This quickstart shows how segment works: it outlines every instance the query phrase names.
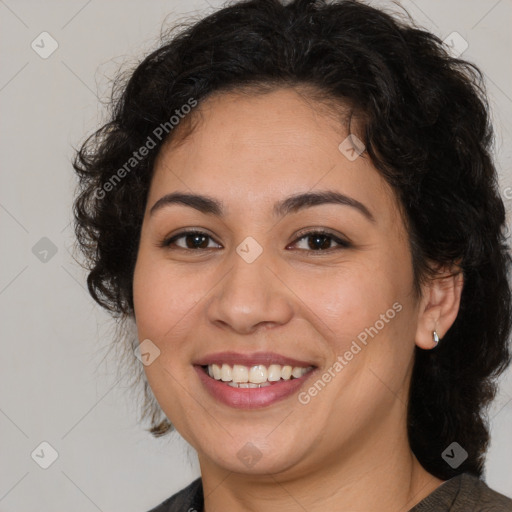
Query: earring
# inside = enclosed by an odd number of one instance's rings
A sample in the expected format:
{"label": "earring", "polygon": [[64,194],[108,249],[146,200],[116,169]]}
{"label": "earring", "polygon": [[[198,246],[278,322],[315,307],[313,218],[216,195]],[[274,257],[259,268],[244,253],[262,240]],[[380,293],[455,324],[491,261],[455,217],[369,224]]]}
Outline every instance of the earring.
{"label": "earring", "polygon": [[434,329],[433,334],[433,339],[435,343],[435,346],[437,346],[440,340],[440,339],[436,331]]}

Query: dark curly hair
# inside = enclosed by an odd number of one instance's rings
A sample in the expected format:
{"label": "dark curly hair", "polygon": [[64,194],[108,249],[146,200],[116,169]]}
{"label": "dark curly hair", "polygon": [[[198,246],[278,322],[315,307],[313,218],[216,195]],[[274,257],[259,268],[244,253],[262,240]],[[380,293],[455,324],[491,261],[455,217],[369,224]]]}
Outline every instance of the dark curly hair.
{"label": "dark curly hair", "polygon": [[[194,112],[183,117],[184,105],[203,102],[210,94],[239,89],[256,94],[281,87],[305,87],[314,97],[348,108],[361,122],[360,134],[372,163],[396,193],[409,234],[416,293],[424,281],[434,278],[436,265],[454,266],[463,273],[464,283],[458,317],[436,350],[416,349],[408,409],[408,431],[411,448],[426,471],[445,480],[465,471],[481,477],[489,441],[487,409],[496,392],[496,379],[512,360],[508,343],[512,313],[510,285],[508,281],[511,258],[504,235],[505,209],[498,190],[497,175],[491,156],[492,135],[482,74],[473,64],[449,56],[440,39],[410,22],[353,0],[325,1],[297,0],[285,3],[278,0],[249,0],[237,2],[164,37],[164,43],[140,63],[126,81],[113,88],[111,120],[88,138],[76,155],[74,166],[80,181],[74,205],[75,227],[79,248],[85,256],[90,294],[99,304],[108,309],[119,322],[134,318],[132,284],[143,215],[154,164],[162,144],[184,129],[193,130]],[[146,381],[144,416],[151,417],[154,436],[166,434],[172,427],[156,404]],[[463,464],[453,470],[440,455],[455,440],[469,455]],[[177,131],[172,129],[171,117],[186,118]],[[139,151],[151,138],[154,147],[148,152]],[[154,137],[165,127],[165,136]]]}

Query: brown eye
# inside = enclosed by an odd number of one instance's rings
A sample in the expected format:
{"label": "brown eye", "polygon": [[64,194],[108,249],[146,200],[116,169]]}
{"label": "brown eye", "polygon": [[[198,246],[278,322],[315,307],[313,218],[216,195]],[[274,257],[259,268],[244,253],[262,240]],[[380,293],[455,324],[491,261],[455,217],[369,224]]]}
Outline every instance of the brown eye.
{"label": "brown eye", "polygon": [[[303,240],[307,240],[304,249],[305,250],[320,252],[324,252],[337,249],[350,247],[350,243],[344,240],[343,240],[329,232],[325,231],[320,231],[312,231],[305,233],[301,233],[301,236],[295,241],[293,245],[297,245],[297,243]],[[338,247],[331,247],[332,242],[338,244]]]}
{"label": "brown eye", "polygon": [[[189,231],[179,233],[163,241],[159,246],[171,249],[196,250],[204,250],[222,247],[215,242],[211,236],[206,233],[198,231]],[[304,240],[306,246],[299,249],[313,252],[326,252],[343,248],[347,248],[352,245],[348,242],[343,240],[329,232],[316,230],[304,233],[291,245],[295,245]],[[216,243],[216,246],[211,246],[210,242]],[[338,246],[331,246],[334,242]]]}
{"label": "brown eye", "polygon": [[[209,246],[209,240],[214,240],[206,233],[195,231],[190,231],[186,232],[183,232],[163,241],[161,245],[163,247],[173,248],[173,246],[178,248],[187,250],[210,249],[214,247]],[[176,241],[183,239],[183,242],[177,244]]]}

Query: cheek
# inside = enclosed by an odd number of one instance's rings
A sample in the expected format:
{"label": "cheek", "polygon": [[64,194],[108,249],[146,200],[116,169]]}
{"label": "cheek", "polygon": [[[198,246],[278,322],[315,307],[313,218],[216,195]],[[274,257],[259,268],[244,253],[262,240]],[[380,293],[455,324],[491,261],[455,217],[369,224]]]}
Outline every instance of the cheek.
{"label": "cheek", "polygon": [[179,327],[179,323],[183,320],[196,303],[198,299],[193,292],[196,288],[193,275],[188,278],[174,268],[166,264],[165,260],[154,258],[148,253],[141,249],[136,263],[133,282],[133,291],[135,316],[140,339],[149,338],[157,342],[164,339],[166,334],[174,326]]}
{"label": "cheek", "polygon": [[318,279],[310,280],[308,287],[297,278],[297,285],[302,296],[308,297],[305,301],[315,315],[310,315],[318,331],[324,339],[331,354],[332,361],[336,361],[341,355],[344,377],[338,380],[339,386],[347,378],[357,380],[359,389],[364,389],[375,384],[375,376],[363,369],[370,368],[387,380],[398,384],[407,370],[414,345],[414,303],[411,295],[412,279],[412,269],[408,270],[409,260],[406,252],[402,256],[383,253],[371,259],[354,261],[346,265],[346,272],[341,265],[331,273]]}
{"label": "cheek", "polygon": [[191,292],[195,287],[195,283],[190,281],[194,277],[187,277],[173,269],[164,260],[141,248],[134,271],[133,291],[136,326],[140,342],[148,338],[161,350],[154,362],[144,367],[146,377],[154,395],[162,408],[175,427],[184,432],[188,432],[190,427],[182,423],[187,416],[183,399],[183,383],[187,381],[186,372],[191,369],[182,365],[182,357],[176,357],[177,353],[186,358],[186,346],[187,334],[191,330],[190,319],[197,299]]}
{"label": "cheek", "polygon": [[316,323],[319,329],[327,338],[335,341],[337,348],[341,349],[362,331],[378,322],[378,327],[383,328],[381,315],[384,315],[384,321],[389,319],[388,326],[396,316],[396,308],[392,306],[404,295],[399,279],[393,280],[388,278],[389,270],[374,266],[370,267],[366,265],[350,265],[345,272],[342,267],[305,281],[299,275],[295,276],[296,283],[294,287],[299,297],[304,298],[303,302],[314,314],[312,318],[317,318]]}

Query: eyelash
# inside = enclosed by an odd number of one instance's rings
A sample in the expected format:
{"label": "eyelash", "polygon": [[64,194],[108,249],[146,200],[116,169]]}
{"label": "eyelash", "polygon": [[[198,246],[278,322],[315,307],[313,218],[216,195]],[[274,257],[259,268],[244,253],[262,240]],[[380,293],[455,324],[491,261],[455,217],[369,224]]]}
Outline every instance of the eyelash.
{"label": "eyelash", "polygon": [[[319,249],[315,250],[311,249],[299,249],[302,251],[306,251],[312,253],[324,253],[351,247],[351,243],[336,236],[330,232],[322,229],[319,229],[298,233],[297,237],[293,243],[294,244],[301,240],[315,235],[326,236],[339,245],[339,247],[331,247],[328,249]],[[210,250],[214,248],[207,248],[203,249],[199,248],[194,249],[179,247],[170,247],[178,239],[191,235],[198,235],[213,239],[209,234],[198,230],[190,230],[188,231],[184,231],[162,241],[159,245],[160,247],[174,250],[176,249],[186,251],[191,251],[195,252],[203,250]]]}

